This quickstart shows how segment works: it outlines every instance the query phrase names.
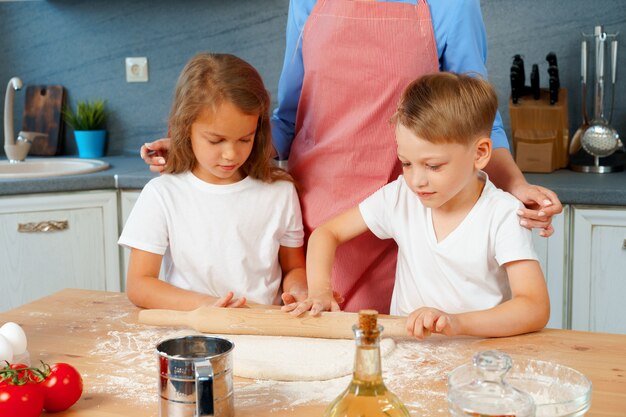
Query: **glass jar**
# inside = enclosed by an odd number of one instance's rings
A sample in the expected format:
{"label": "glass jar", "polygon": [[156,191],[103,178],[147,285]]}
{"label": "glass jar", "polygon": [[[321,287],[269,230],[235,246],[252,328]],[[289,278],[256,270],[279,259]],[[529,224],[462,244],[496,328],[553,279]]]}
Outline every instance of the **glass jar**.
{"label": "glass jar", "polygon": [[472,364],[463,365],[458,367],[448,375],[448,397],[449,411],[453,417],[535,417],[535,403],[530,395],[515,388],[503,379],[512,366],[511,358],[506,354],[495,349],[478,353],[474,355]]}

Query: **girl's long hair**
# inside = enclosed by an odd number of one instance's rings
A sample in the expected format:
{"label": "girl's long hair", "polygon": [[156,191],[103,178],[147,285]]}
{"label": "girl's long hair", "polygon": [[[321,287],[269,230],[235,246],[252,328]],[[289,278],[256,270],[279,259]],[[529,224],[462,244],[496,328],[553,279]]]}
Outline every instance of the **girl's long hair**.
{"label": "girl's long hair", "polygon": [[282,180],[294,181],[287,172],[273,165],[270,120],[270,97],[258,72],[252,65],[232,54],[199,53],[187,63],[178,79],[169,119],[171,143],[165,173],[179,173],[193,170],[196,163],[191,144],[191,126],[203,110],[214,111],[225,101],[233,104],[245,114],[259,114],[259,119],[251,153],[241,168],[245,175],[267,182]]}

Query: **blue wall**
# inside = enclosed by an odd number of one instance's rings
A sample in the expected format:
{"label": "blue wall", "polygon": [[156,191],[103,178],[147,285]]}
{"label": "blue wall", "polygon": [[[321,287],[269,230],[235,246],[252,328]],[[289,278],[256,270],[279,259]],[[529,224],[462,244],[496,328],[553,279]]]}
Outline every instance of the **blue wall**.
{"label": "blue wall", "polygon": [[[197,52],[209,50],[234,53],[249,61],[259,69],[271,93],[275,95],[284,52],[284,31],[287,15],[288,0],[236,0],[230,1],[208,0],[137,0],[131,1],[111,0],[37,1],[0,2],[0,93],[3,99],[7,81],[17,75],[27,84],[61,84],[65,86],[71,103],[81,99],[105,98],[110,112],[108,127],[110,140],[108,154],[137,153],[141,143],[163,136],[175,81],[186,61]],[[524,55],[528,74],[533,63],[540,63],[542,85],[546,85],[547,75],[546,53],[557,52],[561,74],[561,84],[570,91],[570,127],[572,134],[580,122],[579,51],[580,31],[591,32],[595,24],[603,24],[609,32],[620,31],[626,35],[626,8],[621,0],[481,0],[489,41],[488,65],[491,79],[497,86],[501,101],[500,110],[508,126],[509,69],[512,56],[517,53]],[[148,56],[150,81],[146,83],[126,83],[124,61],[129,56]],[[618,76],[617,103],[613,125],[626,136],[626,82]],[[14,123],[21,126],[24,93],[17,92]],[[66,154],[76,154],[72,132],[66,134]],[[623,72],[626,61],[626,50],[622,46],[619,61]]]}

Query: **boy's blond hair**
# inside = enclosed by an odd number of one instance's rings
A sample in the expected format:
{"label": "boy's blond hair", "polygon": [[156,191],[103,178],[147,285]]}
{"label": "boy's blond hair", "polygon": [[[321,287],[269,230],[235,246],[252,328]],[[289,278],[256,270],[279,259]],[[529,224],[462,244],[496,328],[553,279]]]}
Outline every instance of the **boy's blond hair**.
{"label": "boy's blond hair", "polygon": [[410,130],[418,137],[433,143],[455,143],[468,144],[481,137],[490,137],[491,132],[498,105],[497,95],[491,84],[484,79],[467,75],[447,72],[440,72],[420,77],[407,86],[403,92],[396,111],[391,120],[394,124],[398,123]]}

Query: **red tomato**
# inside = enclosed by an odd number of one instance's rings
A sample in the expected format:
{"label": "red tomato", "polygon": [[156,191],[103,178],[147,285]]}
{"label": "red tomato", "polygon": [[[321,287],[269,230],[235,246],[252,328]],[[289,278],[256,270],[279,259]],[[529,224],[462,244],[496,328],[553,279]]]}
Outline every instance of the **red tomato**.
{"label": "red tomato", "polygon": [[[22,380],[27,377],[28,382],[32,382],[36,383],[41,382],[41,378],[31,370],[28,370],[24,371],[18,372],[18,379]],[[24,369],[30,367],[28,365],[19,363],[20,364],[12,364],[11,363],[10,368],[14,370]]]}
{"label": "red tomato", "polygon": [[83,390],[83,384],[81,376],[75,368],[66,363],[57,363],[50,366],[50,373],[40,384],[42,387],[44,398],[43,408],[47,411],[52,412],[64,411],[77,402],[81,395]]}
{"label": "red tomato", "polygon": [[[43,379],[38,372],[26,368],[30,366],[20,363],[18,364],[11,364],[0,369],[0,385],[12,384],[13,385],[22,385],[26,383],[40,383]],[[23,372],[18,370],[25,369]],[[18,371],[20,372],[11,372],[13,371]]]}
{"label": "red tomato", "polygon": [[9,383],[0,384],[0,416],[38,417],[43,412],[44,394],[39,384],[32,383],[28,383],[21,385],[14,385]]}

